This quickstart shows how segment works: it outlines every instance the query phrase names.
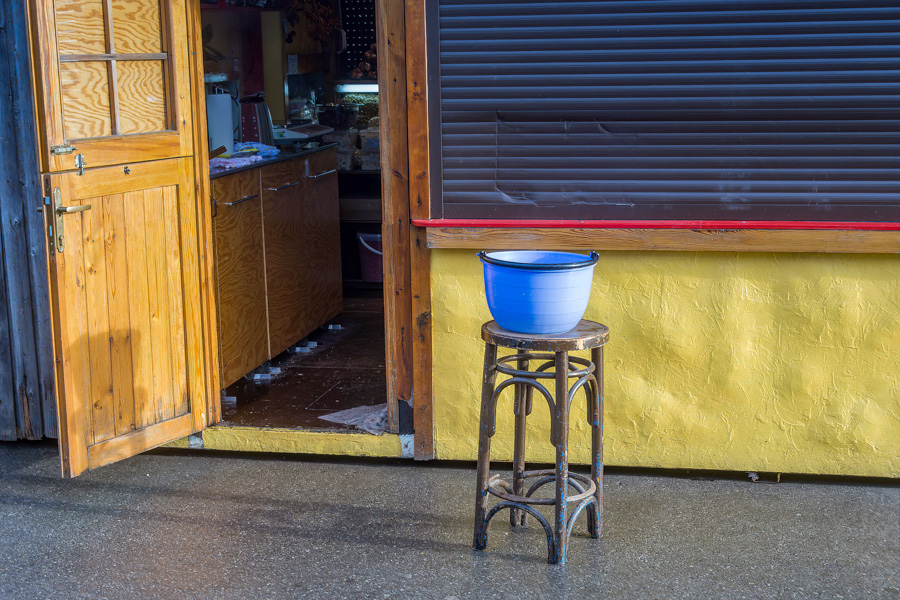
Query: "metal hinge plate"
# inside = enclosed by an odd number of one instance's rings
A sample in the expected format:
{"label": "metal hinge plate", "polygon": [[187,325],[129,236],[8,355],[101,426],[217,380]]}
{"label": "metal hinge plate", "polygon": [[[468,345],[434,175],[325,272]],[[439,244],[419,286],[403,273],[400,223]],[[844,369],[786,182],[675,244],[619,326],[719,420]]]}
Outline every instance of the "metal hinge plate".
{"label": "metal hinge plate", "polygon": [[68,144],[62,145],[50,146],[50,155],[61,155],[70,154],[78,150],[76,147]]}

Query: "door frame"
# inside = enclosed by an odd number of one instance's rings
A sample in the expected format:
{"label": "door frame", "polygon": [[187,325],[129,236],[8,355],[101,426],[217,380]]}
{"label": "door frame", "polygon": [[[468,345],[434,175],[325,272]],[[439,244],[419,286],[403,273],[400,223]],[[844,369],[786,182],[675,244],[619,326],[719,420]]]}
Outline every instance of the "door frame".
{"label": "door frame", "polygon": [[412,401],[414,428],[414,456],[417,461],[435,458],[432,370],[430,252],[426,247],[424,230],[410,224],[428,205],[427,97],[425,82],[425,59],[424,0],[376,0],[376,22],[380,116],[380,130],[383,224],[386,361],[388,367],[388,400],[390,429],[396,432],[400,411],[390,411],[404,401]]}

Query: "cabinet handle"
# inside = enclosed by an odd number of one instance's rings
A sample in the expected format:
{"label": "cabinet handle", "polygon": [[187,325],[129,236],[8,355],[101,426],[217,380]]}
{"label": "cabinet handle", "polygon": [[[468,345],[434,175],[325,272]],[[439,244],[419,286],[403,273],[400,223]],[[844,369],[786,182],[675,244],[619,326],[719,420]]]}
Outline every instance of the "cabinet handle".
{"label": "cabinet handle", "polygon": [[335,168],[331,170],[320,173],[316,175],[308,175],[307,177],[311,179],[315,179],[334,173],[338,172]]}
{"label": "cabinet handle", "polygon": [[283,185],[279,187],[271,188],[266,188],[267,191],[279,191],[292,187],[299,185],[300,185],[301,181],[296,181],[298,182],[294,182]]}
{"label": "cabinet handle", "polygon": [[222,203],[226,206],[233,206],[240,203],[251,200],[258,197],[258,194],[254,194],[240,199],[232,202]]}

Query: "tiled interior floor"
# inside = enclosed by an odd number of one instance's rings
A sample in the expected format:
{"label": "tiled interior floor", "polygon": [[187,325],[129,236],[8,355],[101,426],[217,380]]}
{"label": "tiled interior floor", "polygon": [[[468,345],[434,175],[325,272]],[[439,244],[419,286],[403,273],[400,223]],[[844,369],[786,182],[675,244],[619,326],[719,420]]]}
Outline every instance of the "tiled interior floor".
{"label": "tiled interior floor", "polygon": [[337,331],[321,328],[306,338],[319,344],[307,353],[284,353],[271,361],[271,366],[280,368],[281,372],[267,382],[255,382],[247,376],[226,389],[226,399],[223,403],[223,425],[288,428],[311,430],[347,430],[348,426],[323,420],[318,416],[358,406],[384,403],[386,398],[386,382],[383,316],[383,301],[380,296],[372,298],[344,298],[344,313],[332,321],[343,328]]}

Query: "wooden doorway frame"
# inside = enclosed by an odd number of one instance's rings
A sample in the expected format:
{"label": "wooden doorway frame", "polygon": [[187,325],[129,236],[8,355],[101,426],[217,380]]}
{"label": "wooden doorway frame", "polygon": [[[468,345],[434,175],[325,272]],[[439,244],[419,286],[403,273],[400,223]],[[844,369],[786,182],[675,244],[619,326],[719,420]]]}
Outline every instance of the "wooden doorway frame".
{"label": "wooden doorway frame", "polygon": [[[422,218],[422,212],[428,210],[428,145],[425,57],[424,0],[376,0],[376,23],[379,63],[378,73],[381,109],[380,129],[383,219],[386,354],[388,369],[389,413],[392,405],[412,401],[414,426],[414,456],[418,461],[435,458],[433,411],[430,252],[426,246],[425,229],[412,226],[411,219]],[[389,414],[391,430],[396,431],[399,414]]]}
{"label": "wooden doorway frame", "polygon": [[[425,53],[424,0],[376,0],[376,11],[381,113],[382,230],[384,255],[385,345],[389,431],[399,433],[399,402],[411,402],[413,406],[414,436],[414,456],[417,461],[435,458],[432,371],[430,253],[426,246],[425,229],[411,226],[411,218],[426,218],[429,204],[427,113],[425,90]],[[205,213],[201,220],[203,247],[203,280],[204,328],[208,333],[206,358],[209,389],[217,392],[209,399],[208,424],[220,421],[217,321],[213,271],[209,173],[207,161],[197,160],[195,172],[196,192]],[[194,128],[196,157],[208,153],[206,127],[200,1],[192,0],[188,3],[193,105],[196,117]]]}

